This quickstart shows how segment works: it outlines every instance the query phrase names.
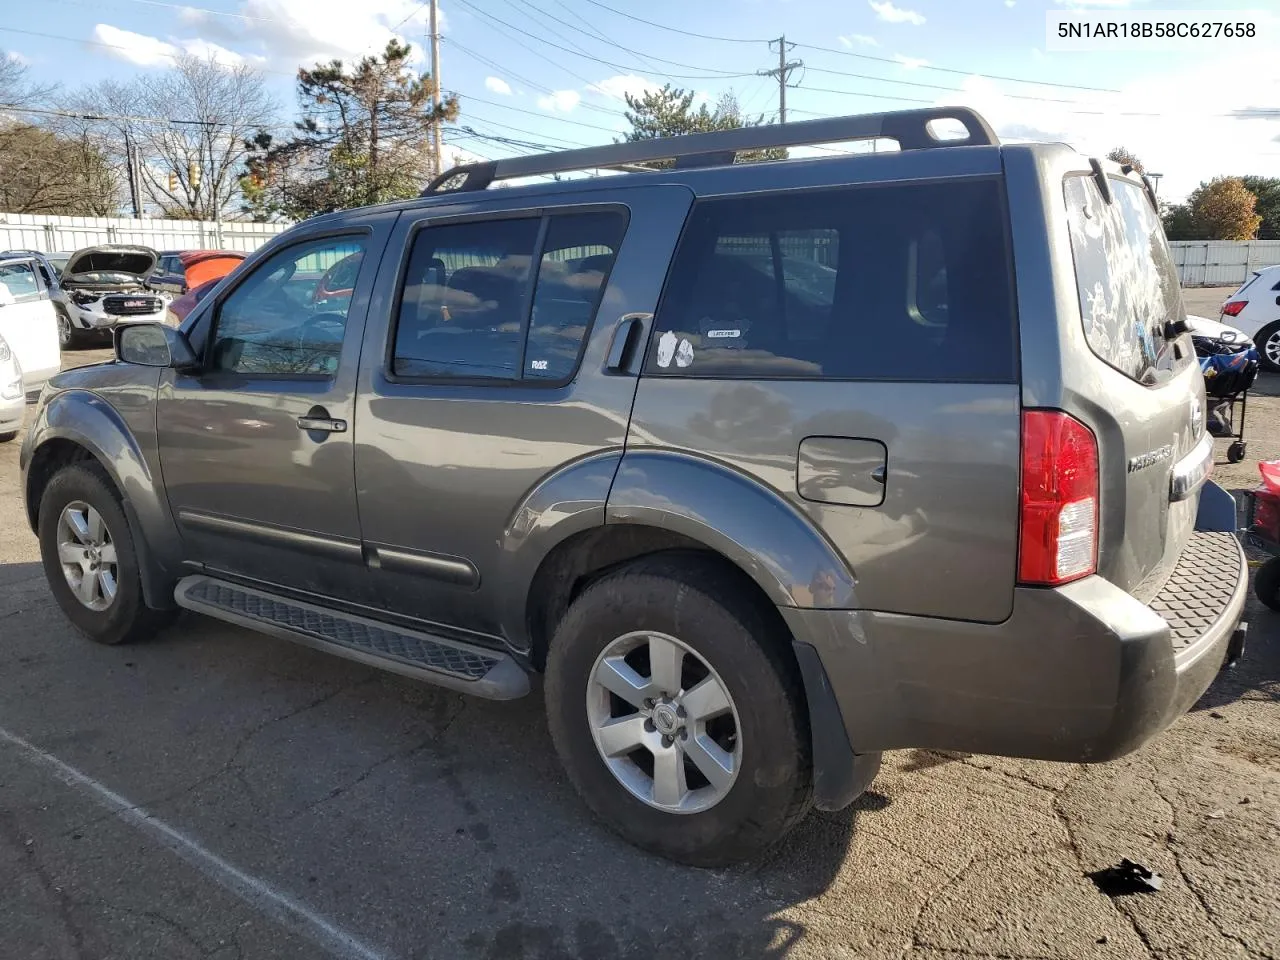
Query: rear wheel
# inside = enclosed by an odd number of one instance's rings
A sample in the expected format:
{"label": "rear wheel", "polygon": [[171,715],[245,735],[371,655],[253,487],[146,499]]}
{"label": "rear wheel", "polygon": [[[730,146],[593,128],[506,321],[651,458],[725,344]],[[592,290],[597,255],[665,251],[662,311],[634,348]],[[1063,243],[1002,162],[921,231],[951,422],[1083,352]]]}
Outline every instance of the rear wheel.
{"label": "rear wheel", "polygon": [[1280,372],[1280,321],[1276,321],[1261,329],[1255,341],[1259,354],[1261,366],[1270,372]]}
{"label": "rear wheel", "polygon": [[151,610],[145,605],[134,537],[114,487],[97,464],[80,463],[61,469],[47,484],[40,502],[38,529],[42,561],[51,590],[65,615],[88,638],[104,644],[119,644],[152,635],[172,618],[169,612]]}
{"label": "rear wheel", "polygon": [[592,585],[574,602],[555,634],[547,663],[546,704],[551,735],[564,766],[586,803],[610,828],[639,847],[691,865],[716,866],[752,858],[783,836],[807,811],[811,802],[811,765],[806,714],[799,674],[778,628],[730,576],[697,560],[653,558],[629,565]]}
{"label": "rear wheel", "polygon": [[12,442],[18,435],[18,431],[10,431],[12,432],[0,433],[0,443]]}

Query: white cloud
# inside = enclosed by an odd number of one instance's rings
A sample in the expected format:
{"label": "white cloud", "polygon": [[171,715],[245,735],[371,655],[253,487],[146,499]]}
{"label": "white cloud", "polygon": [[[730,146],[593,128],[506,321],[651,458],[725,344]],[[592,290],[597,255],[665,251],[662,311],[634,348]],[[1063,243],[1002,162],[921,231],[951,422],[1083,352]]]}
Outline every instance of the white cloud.
{"label": "white cloud", "polygon": [[918,26],[926,23],[926,17],[918,12],[913,10],[898,7],[890,0],[883,0],[879,2],[875,0],[868,0],[870,6],[875,12],[879,19],[891,23],[907,23]]}
{"label": "white cloud", "polygon": [[[199,27],[203,39],[233,45],[239,49],[252,49],[267,58],[275,68],[291,71],[298,66],[337,58],[349,61],[380,52],[393,37],[413,44],[413,63],[421,65],[428,61],[422,44],[428,17],[428,5],[416,0],[363,0],[355,5],[346,0],[240,0],[235,19],[185,7],[179,15],[185,24]],[[440,26],[443,33],[447,25],[442,11]]]}
{"label": "white cloud", "polygon": [[1004,3],[1007,8],[1013,8],[1016,4],[1016,0],[1004,0]]}
{"label": "white cloud", "polygon": [[895,53],[893,59],[909,70],[929,65],[929,61],[923,58],[911,57],[899,53]]}
{"label": "white cloud", "polygon": [[640,97],[649,92],[661,89],[661,85],[645,78],[634,74],[614,75],[590,86],[591,90],[601,93],[609,97],[620,100],[624,99],[626,94],[630,94],[634,97]]}
{"label": "white cloud", "polygon": [[575,90],[567,89],[555,91],[549,95],[541,96],[537,99],[537,106],[545,111],[567,113],[572,111],[581,101],[581,95]]}
{"label": "white cloud", "polygon": [[14,64],[21,66],[31,66],[31,59],[19,52],[10,50],[4,53],[5,59]]}
{"label": "white cloud", "polygon": [[171,65],[179,50],[176,46],[158,38],[125,30],[106,24],[99,23],[93,28],[92,36],[95,41],[108,45],[108,54],[140,66],[164,66]]}
{"label": "white cloud", "polygon": [[1128,7],[1132,5],[1136,2],[1140,3],[1146,0],[1055,0],[1059,5],[1071,7],[1120,8]]}
{"label": "white cloud", "polygon": [[879,43],[874,36],[860,34],[852,34],[848,35],[841,35],[837,38],[845,48],[851,48],[856,45],[860,45],[874,47],[878,47]]}
{"label": "white cloud", "polygon": [[238,66],[248,62],[259,63],[264,62],[264,58],[254,55],[246,56],[216,43],[200,38],[175,39],[167,40],[99,23],[95,25],[92,35],[95,41],[108,45],[107,53],[112,56],[143,67],[169,67],[178,55],[185,53],[204,59],[209,59],[227,66]]}
{"label": "white cloud", "polygon": [[501,95],[508,96],[512,94],[512,89],[506,81],[498,77],[492,76],[486,76],[484,83],[485,87],[490,91]]}
{"label": "white cloud", "polygon": [[[1280,136],[1280,121],[1266,116],[1240,119],[1232,114],[1276,102],[1273,92],[1280,88],[1280,60],[1262,50],[1255,53],[1177,62],[1163,72],[1145,74],[1123,85],[1117,94],[1066,91],[1048,92],[1043,95],[1080,101],[1066,104],[1011,99],[997,82],[970,76],[963,81],[964,95],[945,97],[945,103],[961,103],[978,109],[1004,138],[1064,141],[1090,156],[1100,156],[1121,143],[1135,152],[1151,170],[1162,173],[1161,198],[1180,201],[1203,180],[1222,175],[1253,173],[1280,177],[1280,164],[1275,137]],[[1238,83],[1241,76],[1251,77],[1248,85]]]}

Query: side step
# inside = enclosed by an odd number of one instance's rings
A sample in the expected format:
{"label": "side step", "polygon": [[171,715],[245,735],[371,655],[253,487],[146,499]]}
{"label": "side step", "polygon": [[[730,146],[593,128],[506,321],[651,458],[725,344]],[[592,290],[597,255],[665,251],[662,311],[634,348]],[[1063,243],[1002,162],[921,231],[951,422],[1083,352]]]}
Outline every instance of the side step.
{"label": "side step", "polygon": [[529,676],[511,657],[503,653],[291,599],[203,575],[191,575],[178,582],[174,599],[181,607],[237,625],[307,645],[375,667],[457,691],[492,700],[516,699],[530,692]]}

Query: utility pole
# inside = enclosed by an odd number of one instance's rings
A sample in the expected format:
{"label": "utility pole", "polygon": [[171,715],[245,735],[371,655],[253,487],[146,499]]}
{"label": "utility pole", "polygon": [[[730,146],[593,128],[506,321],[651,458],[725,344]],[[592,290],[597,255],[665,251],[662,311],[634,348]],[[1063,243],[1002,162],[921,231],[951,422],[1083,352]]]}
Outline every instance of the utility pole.
{"label": "utility pole", "polygon": [[757,75],[773,77],[777,77],[779,82],[779,123],[786,123],[786,91],[791,72],[803,66],[803,62],[798,60],[788,61],[786,57],[789,50],[794,48],[795,44],[788,44],[784,35],[775,40],[768,42],[771,52],[775,43],[778,45],[778,67],[774,69],[765,71],[757,71]]}
{"label": "utility pole", "polygon": [[129,188],[131,205],[134,218],[141,219],[143,215],[142,210],[140,184],[139,178],[140,174],[135,153],[135,146],[127,130],[125,134],[126,162],[126,170]]}
{"label": "utility pole", "polygon": [[432,98],[434,117],[432,125],[433,147],[433,170],[437,176],[443,171],[441,125],[439,114],[441,102],[440,60],[438,22],[438,0],[430,0],[430,12],[429,19],[431,72],[433,88]]}

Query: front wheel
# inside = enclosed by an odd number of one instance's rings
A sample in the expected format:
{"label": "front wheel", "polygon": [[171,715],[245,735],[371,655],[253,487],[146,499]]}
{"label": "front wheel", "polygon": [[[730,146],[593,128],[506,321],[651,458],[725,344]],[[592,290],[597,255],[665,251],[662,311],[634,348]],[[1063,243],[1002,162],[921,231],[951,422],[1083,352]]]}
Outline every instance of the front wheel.
{"label": "front wheel", "polygon": [[631,564],[591,585],[572,605],[555,633],[548,658],[545,692],[549,727],[559,756],[585,802],[606,825],[636,846],[689,865],[718,866],[749,859],[767,849],[803,817],[811,804],[810,740],[801,682],[784,632],[734,579],[695,558],[655,558]]}
{"label": "front wheel", "polygon": [[64,350],[72,349],[79,345],[80,337],[66,310],[59,305],[56,312],[57,329],[60,348]]}
{"label": "front wheel", "polygon": [[1255,596],[1270,609],[1280,611],[1280,557],[1273,557],[1265,562],[1255,573],[1254,586]]}
{"label": "front wheel", "polygon": [[62,611],[81,632],[96,642],[112,645],[151,636],[168,621],[168,613],[149,609],[145,604],[134,537],[114,487],[97,464],[80,463],[61,469],[49,482],[39,503],[38,531],[42,562],[51,589]]}

